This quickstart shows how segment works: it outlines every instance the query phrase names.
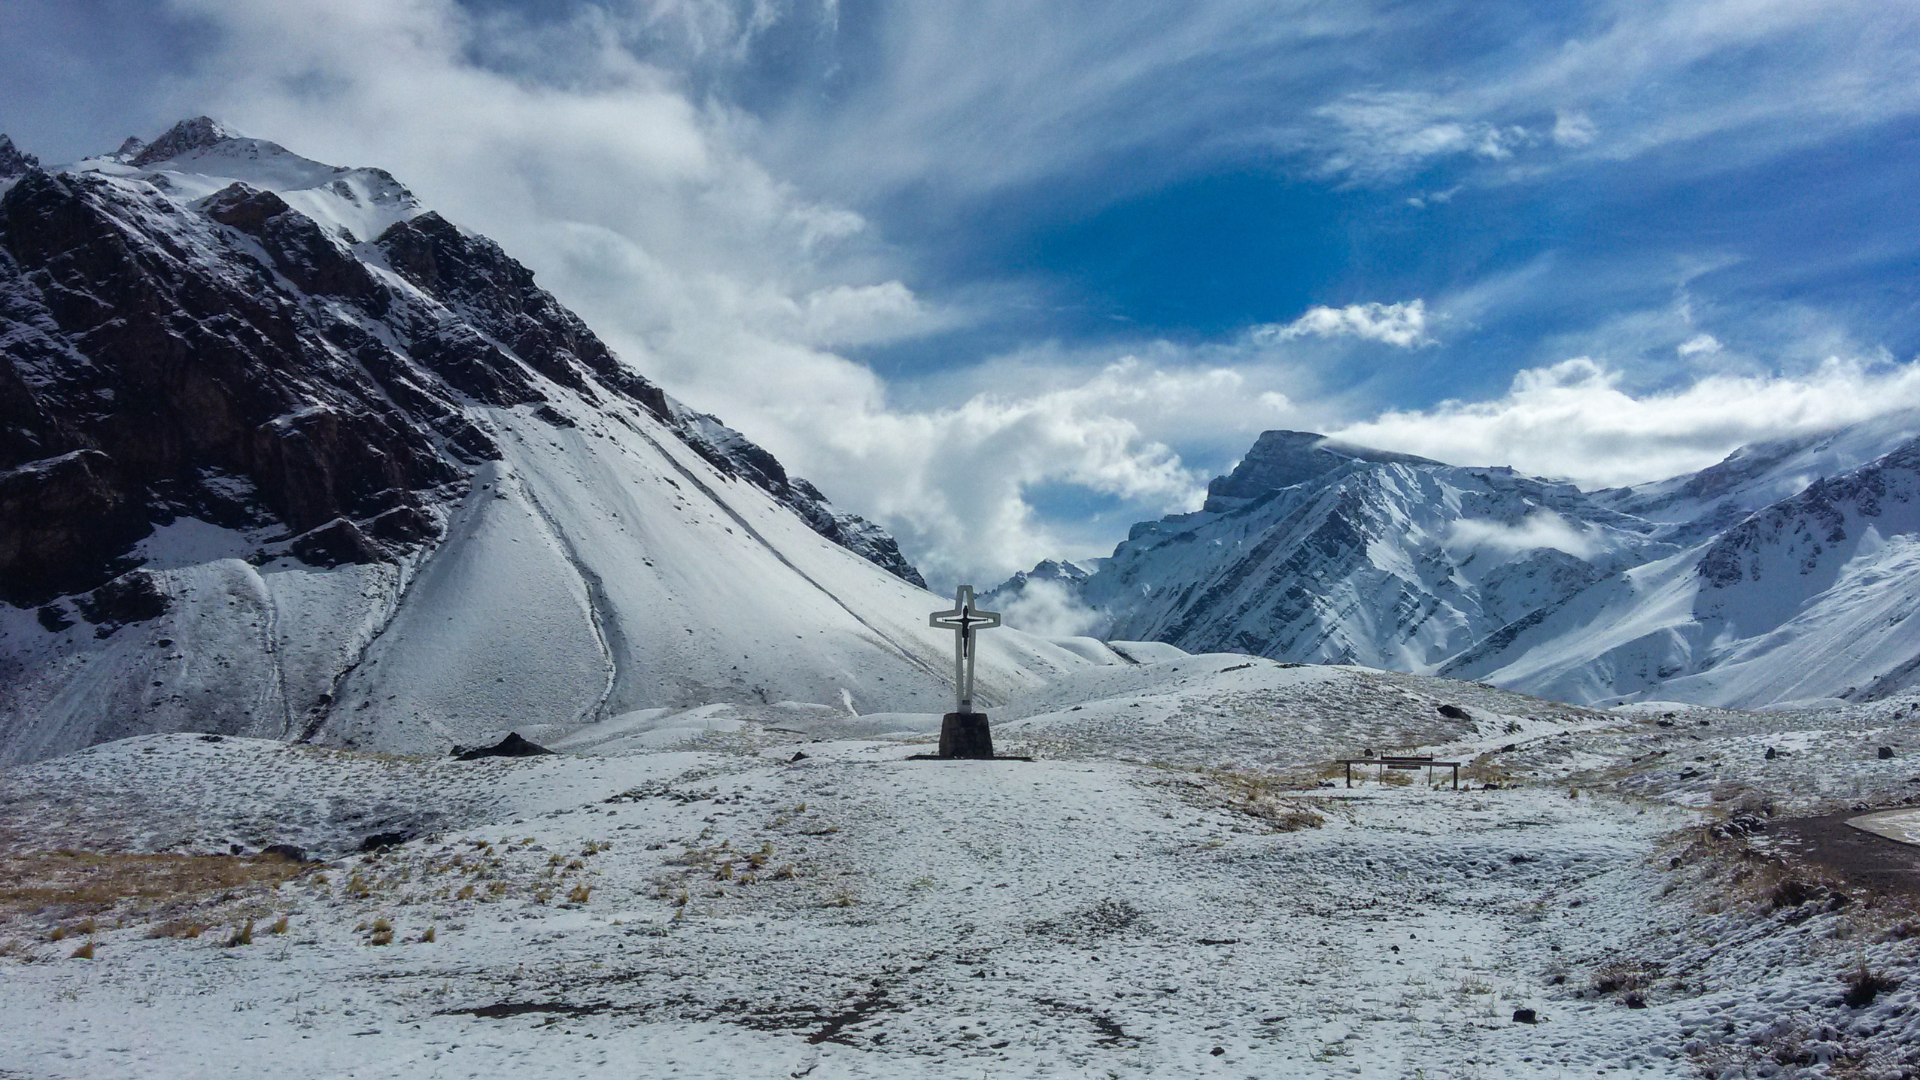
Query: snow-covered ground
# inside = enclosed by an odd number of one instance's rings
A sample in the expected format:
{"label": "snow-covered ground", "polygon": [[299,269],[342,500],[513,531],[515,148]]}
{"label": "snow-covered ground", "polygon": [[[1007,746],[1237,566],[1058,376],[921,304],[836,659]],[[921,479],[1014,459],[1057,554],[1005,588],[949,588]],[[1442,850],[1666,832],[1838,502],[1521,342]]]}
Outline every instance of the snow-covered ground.
{"label": "snow-covered ground", "polygon": [[[0,886],[0,1075],[29,1077],[904,1076],[1428,1076],[1901,1075],[1916,1039],[1914,988],[1889,988],[1858,1009],[1839,1003],[1852,965],[1898,980],[1915,961],[1889,906],[1837,903],[1816,882],[1781,900],[1790,877],[1727,826],[1761,814],[1753,793],[1776,786],[1801,811],[1901,794],[1903,704],[1808,713],[1575,709],[1459,682],[1214,655],[1070,674],[995,713],[999,749],[1035,761],[922,761],[939,718],[794,703],[636,711],[572,733],[555,756],[458,762],[185,734],[143,736],[0,772],[0,851],[15,868],[50,866],[54,849],[214,854],[293,842],[330,863],[280,883],[124,902],[96,912],[41,910]],[[1373,782],[1338,787],[1332,759],[1370,747],[1468,761],[1466,790]],[[1644,757],[1660,748],[1716,769],[1713,786]],[[412,837],[378,854],[357,849],[380,832]],[[252,919],[251,944],[228,943]]]}

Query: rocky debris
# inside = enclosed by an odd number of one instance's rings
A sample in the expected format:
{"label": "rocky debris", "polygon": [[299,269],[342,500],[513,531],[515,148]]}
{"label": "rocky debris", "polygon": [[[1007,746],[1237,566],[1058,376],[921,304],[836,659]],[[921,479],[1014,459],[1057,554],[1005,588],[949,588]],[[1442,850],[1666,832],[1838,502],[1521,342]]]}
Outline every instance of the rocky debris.
{"label": "rocky debris", "polygon": [[1450,719],[1465,721],[1472,721],[1472,716],[1466,709],[1452,704],[1439,704],[1436,711],[1443,717]]}
{"label": "rocky debris", "polygon": [[331,566],[346,564],[368,564],[391,559],[391,552],[375,541],[350,520],[342,517],[294,538],[288,545],[293,554],[312,565]]}
{"label": "rocky debris", "polygon": [[1895,758],[1895,752],[1891,747],[1885,746],[1878,747],[1877,755],[1878,759],[1885,760],[1889,760]]}
{"label": "rocky debris", "polygon": [[385,851],[404,845],[412,838],[407,833],[394,831],[377,833],[367,836],[361,843],[359,851],[363,853],[372,853]]}
{"label": "rocky debris", "polygon": [[89,622],[99,627],[98,636],[105,637],[122,625],[158,618],[169,610],[171,602],[153,574],[144,570],[134,570],[116,578],[80,598],[77,604]]}
{"label": "rocky debris", "polygon": [[457,760],[470,761],[493,757],[526,757],[550,754],[554,752],[521,737],[515,732],[511,732],[498,743],[490,746],[467,748],[455,747],[450,755]]}
{"label": "rocky debris", "polygon": [[277,856],[291,862],[300,863],[307,863],[315,860],[310,859],[306,850],[296,845],[282,843],[270,844],[262,849],[261,855]]}
{"label": "rocky debris", "polygon": [[0,133],[0,180],[22,175],[31,170],[39,167],[39,160],[33,155],[24,153],[18,150],[8,136]]}
{"label": "rocky debris", "polygon": [[1514,1023],[1537,1024],[1539,1020],[1536,1010],[1531,1008],[1519,1008],[1514,1010],[1512,1018]]}

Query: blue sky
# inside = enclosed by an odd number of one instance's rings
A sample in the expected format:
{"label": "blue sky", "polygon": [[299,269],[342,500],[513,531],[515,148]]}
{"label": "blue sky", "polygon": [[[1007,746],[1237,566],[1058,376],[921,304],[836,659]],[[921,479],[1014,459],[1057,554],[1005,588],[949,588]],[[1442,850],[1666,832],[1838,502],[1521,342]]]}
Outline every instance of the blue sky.
{"label": "blue sky", "polygon": [[1469,464],[1505,464],[1597,485],[1655,478],[1708,464],[1741,442],[1814,430],[1920,402],[1920,186],[1920,7],[1844,0],[1653,0],[1576,3],[890,3],[757,0],[344,0],[324,5],[198,0],[130,4],[17,0],[0,9],[0,129],[50,162],[80,157],[202,111],[324,161],[387,166],[442,212],[501,240],[638,367],[766,444],[836,499],[889,525],[935,580],[994,580],[1045,555],[1100,555],[1135,520],[1182,508],[1265,427],[1312,428]]}

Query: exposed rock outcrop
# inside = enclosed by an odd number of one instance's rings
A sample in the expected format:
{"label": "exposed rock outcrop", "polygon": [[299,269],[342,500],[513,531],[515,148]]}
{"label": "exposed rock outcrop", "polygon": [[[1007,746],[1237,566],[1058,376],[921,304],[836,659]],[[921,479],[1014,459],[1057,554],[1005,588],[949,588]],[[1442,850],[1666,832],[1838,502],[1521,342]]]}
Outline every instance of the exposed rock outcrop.
{"label": "exposed rock outcrop", "polygon": [[[263,551],[327,565],[398,559],[439,538],[441,507],[464,491],[471,466],[500,456],[492,438],[466,407],[542,404],[536,373],[592,402],[609,393],[625,395],[683,431],[692,447],[790,505],[818,532],[910,581],[921,580],[882,529],[831,508],[817,491],[736,432],[673,405],[662,391],[620,363],[597,337],[498,246],[427,212],[387,173],[320,166],[201,117],[181,122],[152,143],[122,147],[121,160],[157,170],[150,180],[82,171],[50,174],[0,136],[0,177],[17,173],[0,206],[0,597],[23,606],[99,586],[127,569],[130,546],[153,527],[187,515],[234,528],[280,528],[262,539]],[[298,209],[279,193],[238,181],[194,203],[166,196],[165,164],[193,154],[199,170],[217,167],[221,153],[247,160],[274,156],[316,176],[316,192],[358,208],[366,191],[402,216],[369,244]],[[389,266],[407,285],[381,278],[368,262]]]}

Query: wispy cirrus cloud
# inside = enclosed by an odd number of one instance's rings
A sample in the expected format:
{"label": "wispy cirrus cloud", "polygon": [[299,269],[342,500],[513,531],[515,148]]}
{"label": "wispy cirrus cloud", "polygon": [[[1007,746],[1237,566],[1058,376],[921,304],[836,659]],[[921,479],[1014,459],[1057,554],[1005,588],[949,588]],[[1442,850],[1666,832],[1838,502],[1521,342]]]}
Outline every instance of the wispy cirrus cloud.
{"label": "wispy cirrus cloud", "polygon": [[[1146,515],[1187,506],[1200,481],[1263,426],[1311,426],[1402,450],[1606,480],[1694,467],[1739,440],[1799,429],[1850,393],[1903,401],[1898,370],[1862,361],[1852,375],[1800,364],[1806,348],[1755,311],[1785,310],[1775,299],[1713,303],[1713,282],[1696,284],[1709,319],[1666,311],[1667,267],[1703,258],[1765,270],[1745,198],[1771,209],[1807,185],[1752,186],[1690,238],[1662,184],[1696,207],[1695,172],[1779,159],[1920,114],[1920,11],[1873,0],[1606,0],[1577,7],[1498,2],[1475,10],[1498,34],[1460,33],[1460,10],[1440,5],[1203,0],[1185,5],[916,4],[882,8],[814,0],[342,0],[324,5],[202,0],[106,6],[20,0],[0,7],[0,127],[49,160],[104,149],[184,115],[209,111],[318,159],[388,167],[450,217],[499,239],[633,363],[767,445],[838,500],[895,528],[930,570],[987,578],[1045,555],[1089,554],[1098,537],[1037,507],[1034,491],[1065,484]],[[1819,174],[1872,213],[1873,265],[1908,265],[1916,231],[1881,189],[1849,186],[1845,165]],[[1157,297],[1163,278],[1239,304],[1205,322],[1139,330],[1127,296]],[[1087,259],[1121,288],[1046,259],[1077,226],[1145,199],[1156,218],[1119,217],[1116,243]],[[1221,176],[1262,181],[1212,216],[1226,225],[1167,264],[1138,235],[1185,230]],[[1863,281],[1864,243],[1813,252],[1794,235],[1776,242],[1784,289],[1815,273]],[[1870,323],[1820,354],[1871,356]],[[1696,381],[1676,389],[1645,370],[1663,362]],[[1568,251],[1617,233],[1635,248]],[[1278,220],[1249,242],[1244,223]],[[1631,161],[1631,191],[1609,171]]]}

